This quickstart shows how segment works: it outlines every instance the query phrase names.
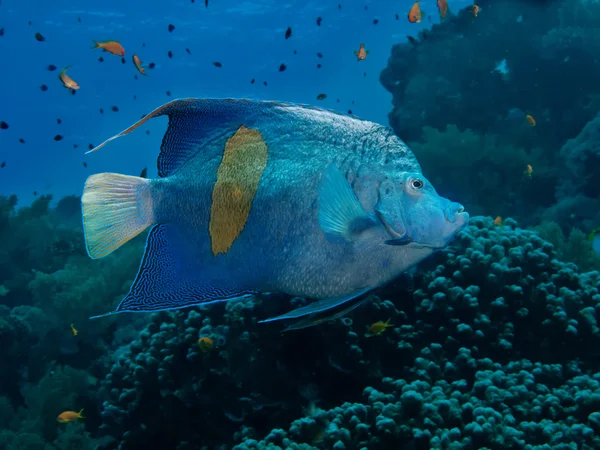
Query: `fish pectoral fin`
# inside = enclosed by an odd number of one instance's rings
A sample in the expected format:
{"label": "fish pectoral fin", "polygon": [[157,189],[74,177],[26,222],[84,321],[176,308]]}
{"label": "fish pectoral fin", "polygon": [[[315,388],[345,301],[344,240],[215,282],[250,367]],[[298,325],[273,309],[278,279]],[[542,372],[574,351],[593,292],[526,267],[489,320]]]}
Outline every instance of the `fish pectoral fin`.
{"label": "fish pectoral fin", "polygon": [[352,242],[354,237],[366,229],[376,225],[377,221],[374,216],[367,213],[358,200],[352,188],[346,179],[335,165],[331,164],[324,172],[319,187],[319,207],[318,218],[320,227],[328,240],[335,242]]}
{"label": "fish pectoral fin", "polygon": [[285,314],[260,321],[262,323],[280,320],[299,318],[311,314],[313,314],[328,310],[349,301],[358,297],[368,292],[372,288],[364,288],[348,295],[330,298],[316,301],[306,306],[295,309]]}
{"label": "fish pectoral fin", "polygon": [[353,53],[355,56],[359,56],[358,55],[359,52],[356,50],[354,50]]}
{"label": "fish pectoral fin", "polygon": [[366,298],[357,300],[354,304],[339,311],[333,312],[327,311],[323,316],[318,313],[314,313],[297,321],[293,324],[285,328],[282,332],[297,330],[303,329],[318,325],[322,323],[334,320],[344,316],[366,302],[371,297],[366,297]]}
{"label": "fish pectoral fin", "polygon": [[179,309],[199,305],[203,305],[248,297],[258,292],[240,287],[235,280],[225,278],[220,271],[207,267],[198,267],[199,256],[191,244],[180,233],[176,226],[169,224],[161,224],[153,227],[148,235],[145,252],[138,272],[129,292],[113,312],[92,317],[97,318],[124,312],[147,312]]}

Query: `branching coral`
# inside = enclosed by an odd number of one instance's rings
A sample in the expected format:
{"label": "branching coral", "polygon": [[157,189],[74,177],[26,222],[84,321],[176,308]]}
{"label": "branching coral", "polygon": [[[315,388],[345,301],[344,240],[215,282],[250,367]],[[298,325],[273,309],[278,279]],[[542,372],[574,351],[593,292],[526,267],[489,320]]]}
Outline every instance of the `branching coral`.
{"label": "branching coral", "polygon": [[[506,219],[504,226],[495,226],[490,218],[475,217],[452,246],[432,257],[414,277],[412,294],[399,295],[394,285],[381,290],[356,312],[330,324],[278,336],[273,327],[257,325],[255,316],[281,298],[276,296],[228,304],[225,317],[222,308],[154,315],[151,324],[114,364],[102,388],[109,396],[103,407],[103,432],[113,436],[125,435],[118,448],[126,449],[147,441],[169,446],[179,438],[182,450],[219,442],[237,449],[378,448],[410,444],[422,448],[531,448],[535,446],[600,445],[594,413],[600,390],[593,363],[600,334],[596,315],[600,307],[600,272],[578,273],[574,264],[559,262],[555,248],[532,231],[520,230],[514,220]],[[366,332],[372,322],[389,319],[393,326],[378,337]],[[193,427],[182,422],[163,424],[167,417],[181,416],[183,410],[197,419]],[[209,336],[215,343],[214,351],[204,352],[195,344],[199,336]],[[152,414],[143,412],[154,404]],[[583,339],[589,346],[577,345]]]}

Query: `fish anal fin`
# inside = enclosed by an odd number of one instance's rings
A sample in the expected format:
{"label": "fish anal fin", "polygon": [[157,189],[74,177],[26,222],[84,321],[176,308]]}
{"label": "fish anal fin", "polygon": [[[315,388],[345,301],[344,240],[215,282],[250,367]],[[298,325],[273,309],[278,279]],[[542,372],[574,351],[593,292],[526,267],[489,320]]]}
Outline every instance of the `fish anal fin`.
{"label": "fish anal fin", "polygon": [[222,278],[222,274],[197,266],[198,256],[182,238],[174,225],[155,225],[148,235],[144,256],[134,282],[129,292],[113,312],[92,317],[96,318],[123,312],[147,312],[179,309],[199,305],[203,305],[251,296],[257,292],[236,287],[232,280]]}

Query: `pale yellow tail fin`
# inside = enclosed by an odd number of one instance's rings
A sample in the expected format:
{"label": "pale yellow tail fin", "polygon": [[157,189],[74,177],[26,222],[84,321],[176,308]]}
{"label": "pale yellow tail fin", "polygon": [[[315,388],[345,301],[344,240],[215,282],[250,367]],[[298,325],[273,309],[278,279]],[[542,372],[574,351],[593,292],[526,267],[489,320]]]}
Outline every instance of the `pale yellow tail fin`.
{"label": "pale yellow tail fin", "polygon": [[143,178],[112,173],[101,173],[89,177],[86,181],[82,198],[82,206],[84,233],[87,251],[91,258],[96,259],[106,256],[137,235],[154,223],[154,217],[151,190],[151,180]]}

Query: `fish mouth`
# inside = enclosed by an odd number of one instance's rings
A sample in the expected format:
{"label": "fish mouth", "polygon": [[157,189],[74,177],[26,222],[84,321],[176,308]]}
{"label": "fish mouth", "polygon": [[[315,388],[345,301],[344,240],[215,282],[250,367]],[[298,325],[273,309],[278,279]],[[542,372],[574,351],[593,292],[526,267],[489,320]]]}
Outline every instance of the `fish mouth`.
{"label": "fish mouth", "polygon": [[464,206],[455,202],[451,202],[444,210],[444,216],[446,221],[452,224],[456,223],[459,218],[465,219],[465,224],[469,217],[469,214],[465,212]]}
{"label": "fish mouth", "polygon": [[[409,234],[408,230],[402,235],[395,231],[380,212],[376,211],[378,217],[385,228],[392,238],[383,242],[386,244],[394,246],[405,246],[410,245],[411,248],[427,248],[433,250],[440,250],[445,248],[456,233],[452,233],[443,243],[429,244],[413,240]],[[461,204],[457,203],[451,203],[448,207],[444,209],[444,217],[446,222],[452,224],[460,225],[459,229],[463,228],[467,223],[469,219],[469,215]]]}

